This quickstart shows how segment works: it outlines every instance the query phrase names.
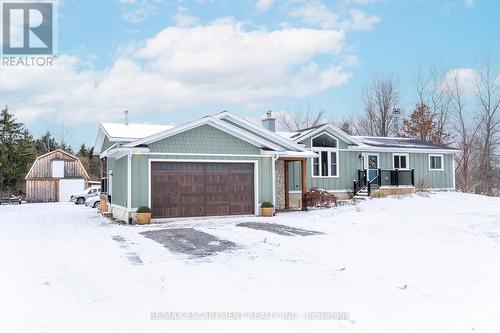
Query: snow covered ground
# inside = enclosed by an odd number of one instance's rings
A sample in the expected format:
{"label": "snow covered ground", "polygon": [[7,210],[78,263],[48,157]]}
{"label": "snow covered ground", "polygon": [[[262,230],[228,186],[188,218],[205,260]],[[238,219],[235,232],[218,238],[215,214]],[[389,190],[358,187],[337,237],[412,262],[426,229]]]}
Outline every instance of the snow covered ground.
{"label": "snow covered ground", "polygon": [[[92,209],[71,204],[47,204],[0,207],[0,330],[4,332],[248,332],[411,332],[500,332],[500,199],[453,193],[439,193],[424,197],[374,199],[357,205],[318,211],[281,214],[271,219],[252,217],[184,221],[141,227],[116,225],[101,217]],[[193,258],[171,252],[156,242],[142,236],[139,232],[167,227],[191,227],[238,244],[238,249],[203,258]],[[225,311],[310,312],[349,312],[350,320],[241,321],[151,320],[151,312],[165,313],[170,311],[187,312]],[[290,237],[236,226],[239,222],[273,222],[320,232],[324,235]]]}

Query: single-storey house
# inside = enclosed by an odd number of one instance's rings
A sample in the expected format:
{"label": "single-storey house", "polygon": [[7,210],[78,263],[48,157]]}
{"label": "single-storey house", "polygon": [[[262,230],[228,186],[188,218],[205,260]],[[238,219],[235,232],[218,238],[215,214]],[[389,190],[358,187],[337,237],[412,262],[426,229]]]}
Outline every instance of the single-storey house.
{"label": "single-storey house", "polygon": [[65,202],[69,201],[72,194],[81,192],[86,188],[90,178],[79,158],[62,150],[59,149],[40,156],[34,161],[25,178],[26,182],[26,198],[28,202],[44,203],[51,202]]}
{"label": "single-storey house", "polygon": [[183,217],[258,214],[260,203],[272,202],[277,209],[300,208],[303,193],[312,187],[319,187],[345,198],[377,189],[389,191],[393,189],[414,191],[416,184],[439,190],[453,190],[455,186],[453,148],[413,139],[351,136],[330,124],[326,124],[294,132],[275,132],[275,120],[269,112],[260,125],[226,111],[177,126],[170,126],[104,123],[100,124],[94,150],[105,162],[103,179],[109,196],[113,217],[130,222],[139,206],[151,207],[153,220]]}

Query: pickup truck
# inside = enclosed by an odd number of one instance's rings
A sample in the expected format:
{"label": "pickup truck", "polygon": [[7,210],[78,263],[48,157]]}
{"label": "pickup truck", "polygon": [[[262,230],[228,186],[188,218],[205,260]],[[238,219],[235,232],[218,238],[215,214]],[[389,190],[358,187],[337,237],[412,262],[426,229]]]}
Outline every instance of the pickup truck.
{"label": "pickup truck", "polygon": [[81,205],[79,204],[84,204],[87,199],[91,197],[100,195],[101,191],[99,187],[90,187],[80,193],[74,194],[71,196],[70,201],[75,203],[76,204]]}

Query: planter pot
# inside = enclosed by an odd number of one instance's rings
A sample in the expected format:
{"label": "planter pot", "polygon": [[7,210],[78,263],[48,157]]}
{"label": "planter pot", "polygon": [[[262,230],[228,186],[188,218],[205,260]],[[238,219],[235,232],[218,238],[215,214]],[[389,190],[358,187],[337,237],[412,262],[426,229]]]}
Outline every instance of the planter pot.
{"label": "planter pot", "polygon": [[151,213],[136,213],[136,215],[137,223],[140,225],[149,224],[151,220]]}
{"label": "planter pot", "polygon": [[270,207],[272,208],[261,208],[261,215],[265,217],[272,217],[274,212],[274,208]]}

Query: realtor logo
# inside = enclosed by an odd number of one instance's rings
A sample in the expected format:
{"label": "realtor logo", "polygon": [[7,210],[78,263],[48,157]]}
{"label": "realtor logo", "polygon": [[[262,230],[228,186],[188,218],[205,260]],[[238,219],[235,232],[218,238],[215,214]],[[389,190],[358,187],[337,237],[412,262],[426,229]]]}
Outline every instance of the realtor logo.
{"label": "realtor logo", "polygon": [[4,2],[2,5],[2,25],[3,29],[2,38],[2,47],[4,55],[51,55],[54,51],[54,9],[52,3],[38,2],[31,3],[27,2],[20,3],[14,2]]}

